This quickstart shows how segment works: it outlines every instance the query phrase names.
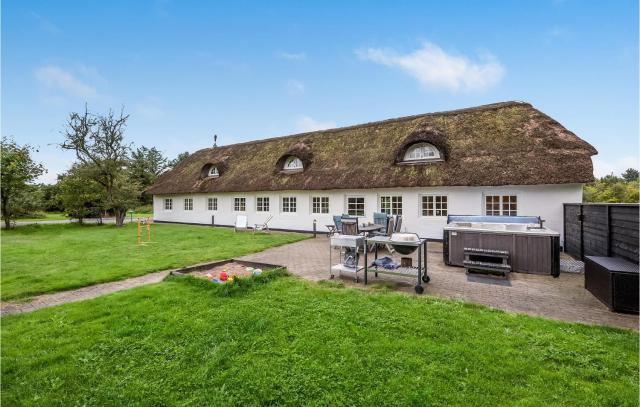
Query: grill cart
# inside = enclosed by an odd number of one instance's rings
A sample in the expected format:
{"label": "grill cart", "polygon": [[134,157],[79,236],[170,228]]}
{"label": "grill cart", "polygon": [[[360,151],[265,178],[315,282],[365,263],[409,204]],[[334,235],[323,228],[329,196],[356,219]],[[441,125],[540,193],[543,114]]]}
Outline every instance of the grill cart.
{"label": "grill cart", "polygon": [[416,293],[421,294],[425,291],[421,283],[427,283],[431,280],[427,273],[427,239],[421,238],[416,234],[402,233],[395,233],[391,237],[383,236],[377,236],[365,238],[365,245],[374,245],[374,260],[378,260],[378,245],[391,245],[399,254],[408,255],[418,250],[418,257],[417,266],[401,266],[394,268],[389,268],[374,266],[369,266],[367,253],[365,250],[365,257],[364,278],[365,286],[368,282],[368,271],[374,271],[376,278],[379,273],[406,277],[417,278],[417,284],[415,288]]}

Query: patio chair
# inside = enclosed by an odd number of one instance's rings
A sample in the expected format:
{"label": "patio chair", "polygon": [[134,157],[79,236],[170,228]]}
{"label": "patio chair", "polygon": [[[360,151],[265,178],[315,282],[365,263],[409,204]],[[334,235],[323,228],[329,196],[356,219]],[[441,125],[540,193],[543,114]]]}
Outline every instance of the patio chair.
{"label": "patio chair", "polygon": [[[386,236],[390,237],[394,233],[394,229],[395,223],[394,217],[390,217],[387,228],[387,231]],[[392,254],[394,254],[395,250],[391,245],[387,244],[386,247],[388,251]]]}
{"label": "patio chair", "polygon": [[340,215],[334,215],[333,218],[334,226],[334,230],[331,231],[331,228],[330,230],[332,234],[335,233],[341,234],[342,232],[342,216]]}
{"label": "patio chair", "polygon": [[248,223],[247,216],[243,215],[238,215],[235,222],[234,227],[234,231],[236,232],[239,230],[248,230]]}
{"label": "patio chair", "polygon": [[374,212],[373,217],[373,223],[377,225],[381,225],[383,228],[376,232],[373,232],[373,235],[382,236],[386,236],[389,220],[390,217],[385,213]]}
{"label": "patio chair", "polygon": [[357,219],[347,218],[343,218],[341,219],[342,225],[342,234],[347,235],[359,235],[359,232],[358,223]]}
{"label": "patio chair", "polygon": [[264,231],[269,232],[269,228],[268,224],[273,217],[273,215],[269,215],[267,219],[263,223],[254,225],[253,233],[255,233],[257,231]]}
{"label": "patio chair", "polygon": [[401,232],[402,221],[402,217],[401,215],[397,215],[396,218],[395,230],[392,230],[392,232],[399,233]]}

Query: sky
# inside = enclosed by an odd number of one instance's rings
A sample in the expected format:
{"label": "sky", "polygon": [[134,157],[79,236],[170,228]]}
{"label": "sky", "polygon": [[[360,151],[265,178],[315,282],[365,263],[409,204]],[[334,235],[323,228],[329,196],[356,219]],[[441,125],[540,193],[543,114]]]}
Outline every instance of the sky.
{"label": "sky", "polygon": [[593,145],[600,153],[594,157],[594,172],[599,176],[638,166],[639,147],[638,52],[638,1],[541,0],[537,1],[319,1],[315,2],[257,1],[58,1],[4,0],[1,4],[1,133],[39,148],[34,157],[49,169],[38,181],[51,183],[73,163],[74,155],[58,148],[67,115],[85,109],[98,113],[122,109],[130,115],[125,139],[137,146],[155,146],[172,159],[179,153],[212,146],[215,133],[220,145],[436,111],[448,110],[510,100],[527,101]]}

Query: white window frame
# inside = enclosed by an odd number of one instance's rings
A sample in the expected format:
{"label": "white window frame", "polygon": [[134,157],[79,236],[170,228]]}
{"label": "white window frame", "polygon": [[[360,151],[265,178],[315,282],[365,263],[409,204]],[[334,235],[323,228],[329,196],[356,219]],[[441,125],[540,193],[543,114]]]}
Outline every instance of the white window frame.
{"label": "white window frame", "polygon": [[[520,198],[518,194],[514,193],[507,193],[497,192],[495,193],[487,193],[483,194],[483,199],[482,203],[483,207],[483,212],[485,216],[518,216],[519,206],[520,202]],[[487,210],[487,197],[498,197],[498,214],[493,213],[489,214]],[[512,197],[516,199],[514,203],[515,207],[514,213],[512,213],[511,207],[505,211],[504,206],[505,204],[512,205],[511,200]],[[505,202],[505,198],[509,198],[509,202]]]}
{"label": "white window frame", "polygon": [[270,197],[266,196],[260,196],[256,197],[256,212],[269,212],[271,208],[270,207]]}
{"label": "white window frame", "polygon": [[[293,214],[297,213],[297,198],[296,196],[292,196],[286,195],[288,196],[281,196],[280,201],[280,208],[281,213],[286,214]],[[293,210],[291,210],[292,208],[292,203],[293,205]],[[286,203],[286,208],[285,205],[285,201]]]}
{"label": "white window frame", "polygon": [[208,176],[214,178],[215,178],[219,177],[219,172],[216,166],[211,166],[208,172]]}
{"label": "white window frame", "polygon": [[207,209],[208,211],[212,211],[214,212],[218,210],[218,198],[216,197],[208,197],[207,200]]}
{"label": "white window frame", "polygon": [[193,211],[194,205],[193,198],[184,198],[183,205],[184,212],[185,211]]}
{"label": "white window frame", "polygon": [[[163,201],[163,205],[164,211],[165,211],[169,212],[173,210],[173,199],[171,198],[164,198]],[[170,205],[167,205],[168,204]]]}
{"label": "white window frame", "polygon": [[[379,198],[379,210],[381,213],[385,213],[389,215],[403,215],[403,195],[390,195],[381,195]],[[388,203],[388,208],[383,208],[383,206],[387,206]]]}
{"label": "white window frame", "polygon": [[[311,213],[314,214],[329,214],[330,212],[330,200],[328,196],[312,196],[311,199]],[[318,200],[317,205],[318,211],[316,211],[316,200]],[[324,208],[323,207],[326,202],[326,207]],[[326,209],[326,211],[322,210]],[[327,201],[325,202],[322,201]]]}
{"label": "white window frame", "polygon": [[[345,213],[351,216],[355,216],[362,217],[366,216],[366,197],[362,195],[349,195],[345,197]],[[350,213],[349,202],[350,199],[362,199],[362,214],[354,214]],[[358,210],[356,207],[356,211]],[[358,203],[355,204],[358,205]]]}
{"label": "white window frame", "polygon": [[[436,193],[432,194],[421,194],[419,201],[419,217],[434,218],[445,217],[448,215],[449,203],[448,194],[441,194]],[[433,210],[433,215],[425,214],[423,206],[423,199],[429,197],[433,197]],[[441,198],[441,202],[440,203],[441,207],[437,210],[437,204],[436,200],[437,196]],[[442,198],[446,199],[446,208],[442,209]],[[440,209],[440,215],[435,213]]]}
{"label": "white window frame", "polygon": [[[246,212],[246,197],[234,197],[233,200],[233,212],[237,212],[242,213]],[[239,203],[242,205],[237,205]],[[241,208],[243,209],[238,209]]]}
{"label": "white window frame", "polygon": [[304,165],[303,163],[298,157],[294,156],[290,156],[286,158],[283,168],[284,171],[293,171],[302,170],[304,169]]}
{"label": "white window frame", "polygon": [[406,151],[403,158],[403,162],[417,162],[436,161],[441,159],[440,151],[436,147],[429,143],[425,142],[419,142],[410,146]]}

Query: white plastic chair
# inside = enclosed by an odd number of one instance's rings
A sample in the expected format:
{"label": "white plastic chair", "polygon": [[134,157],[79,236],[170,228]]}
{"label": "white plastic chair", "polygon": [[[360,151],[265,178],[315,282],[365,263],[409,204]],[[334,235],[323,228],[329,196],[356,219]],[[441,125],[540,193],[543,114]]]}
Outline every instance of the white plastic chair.
{"label": "white plastic chair", "polygon": [[254,229],[253,228],[254,233],[257,231],[264,231],[269,232],[269,228],[268,224],[269,222],[273,217],[273,215],[269,215],[269,216],[266,220],[266,221],[261,224],[255,224]]}
{"label": "white plastic chair", "polygon": [[248,223],[247,216],[243,215],[238,215],[234,226],[234,231],[236,232],[239,230],[248,230]]}

